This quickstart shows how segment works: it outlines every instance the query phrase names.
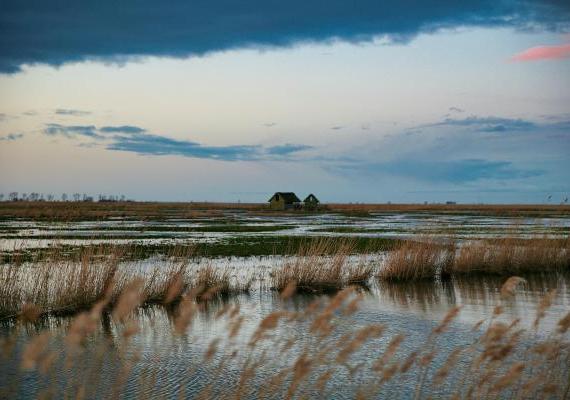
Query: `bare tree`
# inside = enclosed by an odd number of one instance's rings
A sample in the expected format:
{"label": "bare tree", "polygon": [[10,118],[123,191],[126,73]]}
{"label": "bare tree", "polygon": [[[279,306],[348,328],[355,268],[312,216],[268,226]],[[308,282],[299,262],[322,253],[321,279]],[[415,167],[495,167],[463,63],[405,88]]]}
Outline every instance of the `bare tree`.
{"label": "bare tree", "polygon": [[73,196],[74,201],[76,202],[80,201],[81,195],[80,193],[74,193]]}
{"label": "bare tree", "polygon": [[10,202],[11,201],[16,201],[18,198],[18,192],[11,192],[9,195]]}
{"label": "bare tree", "polygon": [[63,193],[61,197],[61,200],[64,202],[66,202],[68,198],[67,194],[65,193]]}
{"label": "bare tree", "polygon": [[52,194],[48,194],[47,197],[47,201],[51,202],[54,201],[54,195]]}
{"label": "bare tree", "polygon": [[4,197],[4,194],[2,193],[0,193],[0,201],[3,201]]}

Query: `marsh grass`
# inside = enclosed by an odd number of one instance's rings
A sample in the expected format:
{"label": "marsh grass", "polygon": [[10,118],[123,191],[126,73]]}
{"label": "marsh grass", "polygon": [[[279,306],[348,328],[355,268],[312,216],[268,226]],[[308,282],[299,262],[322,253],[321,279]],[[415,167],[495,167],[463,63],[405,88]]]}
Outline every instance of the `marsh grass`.
{"label": "marsh grass", "polygon": [[215,269],[209,266],[198,271],[191,271],[188,267],[188,261],[191,255],[191,248],[185,247],[177,249],[168,256],[150,265],[133,266],[127,267],[121,265],[122,255],[122,247],[101,246],[85,248],[75,257],[70,258],[54,251],[47,260],[31,264],[11,263],[0,266],[0,319],[12,318],[22,314],[23,310],[33,308],[37,314],[73,314],[91,307],[108,295],[110,305],[116,302],[125,288],[135,282],[140,282],[142,299],[141,304],[170,303],[179,300],[189,288],[203,288],[197,293],[198,297],[229,294],[248,291],[251,285],[250,279],[244,283],[230,282],[230,272],[226,269]]}
{"label": "marsh grass", "polygon": [[480,273],[504,275],[562,271],[570,269],[570,238],[562,239],[553,239],[537,237],[530,239],[508,238],[498,239],[491,243],[484,241],[474,241],[468,242],[459,248],[454,262],[447,271],[452,274],[475,274]]}
{"label": "marsh grass", "polygon": [[[218,336],[210,338],[198,366],[188,366],[185,376],[169,395],[183,397],[191,395],[196,398],[278,398],[333,397],[339,385],[352,385],[355,398],[379,398],[394,395],[387,387],[391,382],[408,382],[413,386],[413,398],[566,398],[570,385],[568,380],[570,349],[567,335],[570,328],[570,313],[562,316],[548,336],[532,335],[516,319],[510,323],[499,320],[503,308],[499,305],[492,314],[472,327],[474,338],[450,347],[447,338],[461,312],[461,306],[452,307],[439,323],[434,324],[425,341],[412,348],[407,342],[407,334],[387,325],[339,326],[339,316],[347,317],[357,312],[361,296],[355,288],[346,288],[326,300],[317,299],[303,310],[273,312],[264,316],[255,330],[248,335],[245,347],[234,339],[240,335],[244,316],[237,304],[226,304],[216,314],[215,319],[224,318],[227,329]],[[6,341],[1,348],[4,353],[16,354],[24,370],[35,370],[41,376],[49,376],[62,362],[65,367],[59,376],[46,388],[39,388],[38,396],[67,397],[118,397],[128,384],[132,387],[132,370],[141,361],[135,349],[130,350],[130,339],[142,332],[132,314],[142,300],[143,283],[134,281],[124,288],[116,302],[111,305],[109,297],[104,297],[90,310],[80,314],[71,322],[65,334],[63,355],[50,348],[51,336],[49,331],[40,332],[30,337],[18,353]],[[104,308],[112,305],[112,323],[119,334],[120,346],[112,345],[118,368],[111,378],[103,383],[100,379],[100,363],[106,347],[95,348],[95,356],[81,344],[94,339],[98,324],[102,322]],[[172,322],[173,334],[185,335],[192,331],[192,320],[201,312],[191,291],[185,294],[177,305]],[[152,398],[157,378],[144,373],[129,395],[143,398]],[[533,330],[539,325],[553,302],[555,293],[550,291],[539,304]],[[500,290],[506,298],[515,296],[520,277],[510,277]],[[10,397],[16,395],[18,382],[9,383],[0,393]],[[185,393],[186,384],[197,381],[199,375],[202,383],[194,393]],[[74,367],[79,375],[69,376],[64,373]],[[205,382],[203,374],[197,375],[198,370],[208,372]]]}
{"label": "marsh grass", "polygon": [[436,275],[448,269],[454,260],[455,252],[455,245],[452,243],[446,244],[433,238],[425,237],[414,241],[403,242],[401,246],[388,254],[384,263],[377,275],[379,279],[387,281],[406,281],[415,280],[434,279]]}
{"label": "marsh grass", "polygon": [[377,275],[380,280],[389,281],[410,281],[428,279],[447,279],[454,275],[467,274],[486,274],[507,275],[566,271],[570,269],[570,238],[560,239],[555,239],[543,237],[525,238],[508,237],[489,241],[485,240],[469,241],[457,245],[455,240],[441,239],[430,237],[424,237],[417,240],[404,242],[394,250],[389,252]]}
{"label": "marsh grass", "polygon": [[225,267],[219,268],[214,268],[210,263],[204,267],[199,269],[192,284],[193,292],[198,300],[210,300],[215,297],[229,297],[230,295],[249,292],[253,281],[250,276],[244,282],[232,281],[232,277],[229,268]]}
{"label": "marsh grass", "polygon": [[347,263],[347,259],[355,247],[355,241],[344,239],[326,239],[322,238],[310,241],[300,247],[295,257],[276,270],[272,276],[272,289],[282,292],[293,282],[298,292],[320,293],[333,292],[350,285],[366,285],[372,273],[372,266],[366,264],[363,260],[355,265]]}

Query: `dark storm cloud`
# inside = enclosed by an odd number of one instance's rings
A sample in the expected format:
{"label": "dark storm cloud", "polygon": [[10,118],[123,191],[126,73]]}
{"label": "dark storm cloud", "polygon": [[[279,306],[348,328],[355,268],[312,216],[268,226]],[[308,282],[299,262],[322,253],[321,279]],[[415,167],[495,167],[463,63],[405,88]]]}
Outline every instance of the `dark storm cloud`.
{"label": "dark storm cloud", "polygon": [[569,1],[519,0],[363,0],[359,1],[331,0],[325,2],[313,0],[253,0],[249,1],[207,0],[158,2],[151,0],[87,0],[83,1],[69,0],[50,1],[40,0],[1,0],[0,5],[0,71],[5,73],[18,72],[23,64],[43,63],[56,66],[64,63],[89,59],[122,62],[136,56],[154,56],[185,57],[234,48],[250,47],[289,46],[301,42],[337,39],[352,42],[367,41],[378,35],[385,35],[394,42],[406,42],[421,32],[433,32],[439,29],[468,26],[505,27],[559,31],[568,29],[570,18],[570,5]]}
{"label": "dark storm cloud", "polygon": [[[215,159],[229,161],[247,161],[282,160],[300,151],[311,149],[311,146],[295,144],[287,144],[268,147],[256,145],[207,146],[193,141],[175,139],[148,133],[145,129],[135,126],[128,125],[118,126],[106,126],[99,129],[93,125],[85,126],[68,126],[57,124],[47,124],[43,131],[48,136],[61,136],[67,138],[87,138],[94,139],[108,150],[131,152],[143,155],[174,155],[195,158]],[[92,142],[78,144],[83,147],[97,145]]]}

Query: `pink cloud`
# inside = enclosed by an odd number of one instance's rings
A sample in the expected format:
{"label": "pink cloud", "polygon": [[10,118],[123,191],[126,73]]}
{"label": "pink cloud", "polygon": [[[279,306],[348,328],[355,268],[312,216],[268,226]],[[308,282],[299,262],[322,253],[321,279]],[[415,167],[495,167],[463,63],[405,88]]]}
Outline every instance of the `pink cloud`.
{"label": "pink cloud", "polygon": [[510,61],[519,62],[529,61],[544,60],[558,60],[570,57],[570,44],[562,44],[564,45],[548,46],[540,46],[531,48],[524,51],[511,57]]}

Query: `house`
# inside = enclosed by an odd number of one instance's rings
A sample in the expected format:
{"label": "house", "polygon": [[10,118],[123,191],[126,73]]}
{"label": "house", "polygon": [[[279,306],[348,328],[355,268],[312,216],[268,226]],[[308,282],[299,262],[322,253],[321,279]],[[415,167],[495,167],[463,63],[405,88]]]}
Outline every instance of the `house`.
{"label": "house", "polygon": [[316,197],[315,195],[311,193],[303,200],[305,209],[310,210],[315,210],[320,202]]}
{"label": "house", "polygon": [[276,192],[269,200],[270,208],[274,210],[280,210],[291,209],[300,207],[300,199],[292,192]]}

